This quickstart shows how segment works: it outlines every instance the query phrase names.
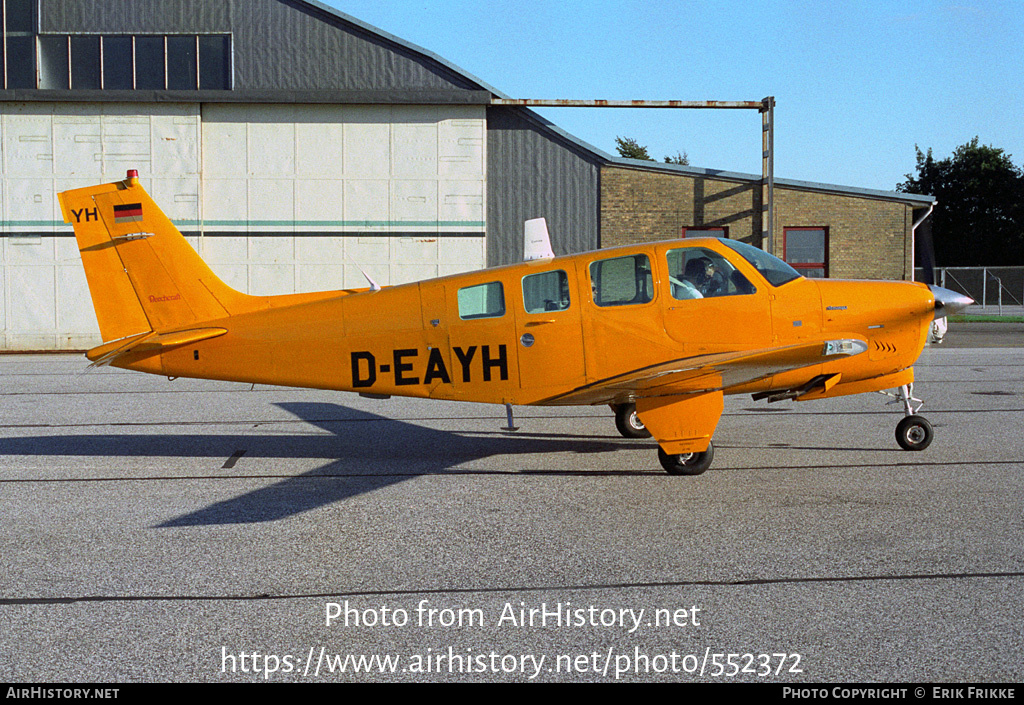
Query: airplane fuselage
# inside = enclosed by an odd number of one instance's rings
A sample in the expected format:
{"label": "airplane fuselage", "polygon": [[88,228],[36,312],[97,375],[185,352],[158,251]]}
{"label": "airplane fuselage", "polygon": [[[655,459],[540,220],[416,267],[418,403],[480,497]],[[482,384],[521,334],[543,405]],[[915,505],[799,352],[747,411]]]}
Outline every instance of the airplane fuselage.
{"label": "airplane fuselage", "polygon": [[[896,387],[913,380],[911,367],[921,352],[934,311],[934,299],[927,286],[906,282],[851,282],[797,278],[774,286],[742,254],[714,239],[693,239],[619,248],[541,260],[370,291],[352,293],[204,322],[205,326],[226,328],[226,334],[190,345],[128,355],[113,365],[176,377],[208,378],[391,395],[510,404],[621,403],[629,399],[600,382],[671,360],[843,338],[865,341],[868,352],[790,371],[766,373],[738,386],[719,385],[731,394],[793,389],[816,377],[831,377],[831,386],[803,394],[802,399]],[[679,263],[704,255],[732,274],[715,292],[691,296]],[[587,386],[599,389],[586,398]]]}

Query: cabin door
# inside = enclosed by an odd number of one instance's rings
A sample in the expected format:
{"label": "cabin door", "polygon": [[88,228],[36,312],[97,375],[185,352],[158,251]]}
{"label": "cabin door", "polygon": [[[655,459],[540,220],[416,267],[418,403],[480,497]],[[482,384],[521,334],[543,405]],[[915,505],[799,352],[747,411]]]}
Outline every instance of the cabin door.
{"label": "cabin door", "polygon": [[515,312],[520,387],[526,394],[524,401],[535,401],[573,389],[585,383],[585,366],[580,305],[574,264],[570,261],[530,271],[517,282],[509,282],[510,293]]}

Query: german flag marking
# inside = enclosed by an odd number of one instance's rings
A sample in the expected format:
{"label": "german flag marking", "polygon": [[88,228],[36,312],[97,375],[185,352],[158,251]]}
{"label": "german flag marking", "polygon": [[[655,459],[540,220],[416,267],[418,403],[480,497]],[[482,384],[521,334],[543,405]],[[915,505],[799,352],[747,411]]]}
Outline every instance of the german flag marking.
{"label": "german flag marking", "polygon": [[133,203],[135,204],[114,205],[114,219],[116,224],[135,222],[141,222],[143,218],[142,206],[141,203]]}

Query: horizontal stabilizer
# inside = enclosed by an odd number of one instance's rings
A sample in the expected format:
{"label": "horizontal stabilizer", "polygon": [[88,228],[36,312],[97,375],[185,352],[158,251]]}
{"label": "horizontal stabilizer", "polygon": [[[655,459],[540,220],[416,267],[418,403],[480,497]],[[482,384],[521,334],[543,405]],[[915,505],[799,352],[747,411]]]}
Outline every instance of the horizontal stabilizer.
{"label": "horizontal stabilizer", "polygon": [[156,352],[221,336],[227,333],[227,329],[218,327],[208,327],[157,334],[152,332],[136,335],[110,342],[92,349],[86,353],[87,358],[93,362],[92,367],[105,366],[126,355],[148,352]]}

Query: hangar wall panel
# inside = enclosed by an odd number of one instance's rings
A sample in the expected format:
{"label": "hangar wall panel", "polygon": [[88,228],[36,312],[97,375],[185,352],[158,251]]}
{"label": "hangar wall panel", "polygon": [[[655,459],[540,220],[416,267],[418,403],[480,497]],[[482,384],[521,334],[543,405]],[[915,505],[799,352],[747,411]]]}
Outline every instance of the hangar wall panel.
{"label": "hangar wall panel", "polygon": [[199,219],[199,106],[180,104],[134,105],[111,103],[30,103],[0,103],[0,239],[2,247],[0,349],[79,349],[96,344],[99,334],[80,258],[70,226],[63,225],[56,196],[60,191],[123,178],[128,168],[138,168],[145,177],[142,182],[183,230],[195,230]]}
{"label": "hangar wall panel", "polygon": [[596,158],[539,126],[540,117],[526,110],[503,108],[488,108],[487,156],[488,162],[488,224],[487,253],[489,266],[522,262],[524,220],[540,217],[546,218],[554,252],[560,255],[597,249],[600,243],[599,194],[600,173]]}
{"label": "hangar wall panel", "polygon": [[205,104],[202,117],[203,175],[203,253],[215,271],[249,294],[270,294],[367,286],[359,266],[382,285],[403,283],[484,266],[486,169],[484,108],[475,106],[285,105]]}
{"label": "hangar wall panel", "polygon": [[[132,114],[119,105],[25,103],[0,104],[0,288],[0,349],[81,349],[98,341],[98,330],[72,230],[62,223],[55,195],[60,191],[124,177],[127,158],[151,176],[145,183],[175,218],[198,221],[198,111],[175,106],[153,106],[149,114]],[[195,175],[183,186],[180,178],[163,178],[166,173],[190,173]],[[174,137],[179,146],[169,151],[160,147],[171,140],[163,137]],[[193,154],[190,165],[179,154]],[[170,134],[164,127],[174,126]]]}

